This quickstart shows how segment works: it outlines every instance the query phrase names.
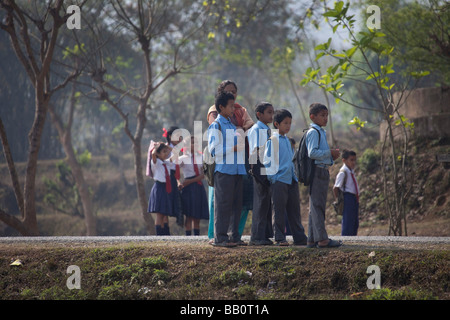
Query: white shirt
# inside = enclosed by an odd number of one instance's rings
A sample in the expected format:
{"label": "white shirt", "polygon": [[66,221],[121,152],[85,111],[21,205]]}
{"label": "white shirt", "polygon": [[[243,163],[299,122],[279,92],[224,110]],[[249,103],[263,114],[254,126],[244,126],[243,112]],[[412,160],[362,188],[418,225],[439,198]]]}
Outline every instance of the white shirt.
{"label": "white shirt", "polygon": [[[174,162],[170,161],[170,163],[169,161],[167,167],[169,171],[170,174],[170,170],[176,170],[176,164]],[[175,146],[171,143],[170,142],[169,147],[171,147],[173,149]],[[169,159],[173,156],[173,152],[171,151],[169,158]]]}
{"label": "white shirt", "polygon": [[[334,186],[339,188],[343,191],[348,192],[354,194],[359,194],[359,187],[355,177],[356,186],[351,176],[352,172],[354,175],[354,172],[344,164],[341,168],[340,171],[337,176],[336,179]],[[345,191],[343,184],[345,176],[344,170],[347,174],[347,178],[345,187]]]}
{"label": "white shirt", "polygon": [[[185,154],[179,157],[180,168],[182,168],[184,177],[188,178],[196,176],[194,165],[192,161],[192,155],[190,154]],[[197,165],[199,174],[203,173],[202,172],[202,163],[203,159],[201,154],[196,154],[195,157],[195,164]]]}
{"label": "white shirt", "polygon": [[169,175],[170,175],[170,166],[171,162],[167,161],[167,160],[163,162],[161,159],[157,158],[155,164],[153,161],[149,161],[151,162],[151,168],[153,175],[154,180],[164,183],[166,182],[166,180],[165,175],[166,177],[165,170],[163,164],[166,164]]}

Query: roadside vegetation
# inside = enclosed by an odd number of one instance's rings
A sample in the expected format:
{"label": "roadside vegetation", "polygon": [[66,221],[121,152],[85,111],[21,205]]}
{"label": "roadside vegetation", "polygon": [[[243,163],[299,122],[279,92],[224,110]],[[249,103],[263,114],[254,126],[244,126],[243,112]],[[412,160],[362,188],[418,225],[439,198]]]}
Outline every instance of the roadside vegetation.
{"label": "roadside vegetation", "polygon": [[[272,247],[246,247],[234,249],[217,249],[205,244],[158,243],[91,247],[80,247],[43,246],[31,247],[21,246],[0,248],[0,300],[122,300],[126,299],[141,300],[193,300],[254,300],[331,299],[336,300],[371,299],[396,300],[449,299],[450,268],[448,247],[428,249],[393,248],[347,245],[338,250],[323,249],[307,249],[303,247],[276,248]],[[381,274],[381,289],[369,290],[367,286],[368,275],[367,268],[371,265],[379,266]],[[72,264],[80,268],[80,289],[68,289],[67,282],[71,275],[66,269]],[[11,262],[18,259],[22,264],[11,266]]]}

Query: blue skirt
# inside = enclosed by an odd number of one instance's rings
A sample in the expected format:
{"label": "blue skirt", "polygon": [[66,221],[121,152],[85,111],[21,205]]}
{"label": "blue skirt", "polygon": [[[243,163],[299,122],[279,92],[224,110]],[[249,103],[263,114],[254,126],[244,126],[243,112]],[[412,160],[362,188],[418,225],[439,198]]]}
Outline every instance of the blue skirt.
{"label": "blue skirt", "polygon": [[206,192],[204,186],[199,184],[195,182],[189,185],[181,190],[181,201],[182,213],[188,217],[191,217],[196,219],[200,219],[209,220],[209,213],[208,202]]}
{"label": "blue skirt", "polygon": [[177,217],[178,213],[174,205],[174,199],[177,193],[172,189],[172,193],[167,193],[165,183],[159,182],[160,181],[155,181],[150,194],[148,208],[148,213],[160,213],[168,216]]}

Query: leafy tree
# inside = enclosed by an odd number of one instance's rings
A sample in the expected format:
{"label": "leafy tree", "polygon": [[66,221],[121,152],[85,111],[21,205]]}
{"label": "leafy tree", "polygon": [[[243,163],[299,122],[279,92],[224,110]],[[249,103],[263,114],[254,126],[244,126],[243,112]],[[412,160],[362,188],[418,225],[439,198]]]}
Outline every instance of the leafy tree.
{"label": "leafy tree", "polygon": [[390,53],[397,70],[397,77],[407,78],[411,72],[419,70],[430,70],[430,75],[423,83],[430,85],[450,85],[450,5],[447,1],[433,0],[412,1],[384,0],[366,0],[366,5],[377,5],[380,9],[382,30],[385,35],[382,41],[396,48]]}
{"label": "leafy tree", "polygon": [[[122,71],[127,69],[133,61],[108,55],[107,47],[95,45],[102,49],[91,65],[91,77],[95,83],[95,90],[99,93],[99,98],[114,108],[123,120],[123,130],[131,142],[134,156],[135,172],[138,197],[141,211],[149,233],[154,234],[154,223],[152,217],[147,212],[147,198],[145,187],[142,160],[142,141],[147,122],[147,112],[152,109],[152,97],[155,92],[172,77],[193,67],[198,63],[198,59],[194,53],[198,50],[196,39],[208,19],[207,10],[208,5],[196,4],[187,5],[184,1],[165,1],[141,0],[129,3],[112,0],[107,3],[101,17],[103,21],[114,21],[114,25],[109,25],[109,28],[116,29],[118,34],[124,38],[140,56],[142,60],[142,65],[138,78],[134,74],[132,78]],[[97,38],[106,43],[101,34],[96,34]]]}
{"label": "leafy tree", "polygon": [[[407,172],[406,160],[408,152],[409,131],[414,125],[399,112],[405,98],[408,80],[404,85],[392,81],[391,75],[395,73],[391,54],[395,48],[384,41],[379,40],[385,37],[385,34],[375,29],[364,29],[356,35],[354,15],[348,14],[349,4],[342,1],[336,2],[333,8],[328,8],[324,0],[325,10],[323,16],[329,20],[334,35],[340,27],[347,30],[352,45],[349,49],[335,50],[332,45],[332,36],[327,41],[316,46],[314,50],[318,52],[316,59],[320,59],[325,56],[334,58],[336,63],[329,66],[324,74],[319,77],[320,69],[311,67],[307,69],[304,80],[301,81],[303,85],[311,82],[322,88],[334,96],[337,102],[342,101],[361,109],[367,109],[367,107],[354,104],[346,99],[345,93],[342,89],[344,85],[344,79],[353,79],[375,86],[381,107],[371,111],[380,112],[385,120],[386,126],[381,153],[381,166],[384,189],[385,207],[390,219],[389,232],[398,235],[407,234],[406,219],[406,201],[412,190],[412,175]],[[430,72],[410,72],[410,78],[418,80]],[[360,129],[367,123],[356,117],[350,123]],[[372,64],[369,58],[370,54],[376,55],[377,64]],[[355,52],[360,52],[362,60],[356,60]],[[397,96],[394,95],[394,86],[397,91]]]}
{"label": "leafy tree", "polygon": [[28,136],[29,142],[24,187],[22,192],[14,162],[12,158],[11,151],[4,126],[0,118],[0,137],[2,141],[5,156],[21,216],[21,220],[0,209],[0,219],[17,230],[24,235],[38,235],[39,233],[36,216],[35,189],[35,183],[38,155],[41,143],[41,138],[50,99],[55,92],[66,86],[68,82],[78,76],[78,71],[72,72],[58,83],[52,83],[50,70],[57,43],[59,31],[68,18],[62,0],[49,1],[45,4],[27,7],[23,2],[19,4],[13,0],[0,0],[1,19],[0,28],[8,34],[15,53],[20,62],[24,67],[29,80],[33,86],[35,98],[35,113],[34,120]]}

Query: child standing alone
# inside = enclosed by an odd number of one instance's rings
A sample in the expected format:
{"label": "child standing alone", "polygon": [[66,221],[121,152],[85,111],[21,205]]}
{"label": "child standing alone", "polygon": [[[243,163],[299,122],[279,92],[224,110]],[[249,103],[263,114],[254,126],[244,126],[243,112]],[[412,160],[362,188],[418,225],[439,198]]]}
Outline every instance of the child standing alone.
{"label": "child standing alone", "polygon": [[359,220],[358,216],[359,208],[359,187],[354,174],[354,170],[356,166],[356,153],[351,150],[344,150],[342,156],[343,165],[337,176],[333,190],[334,197],[337,201],[339,189],[343,192],[344,200],[341,236],[356,236],[359,225]]}

